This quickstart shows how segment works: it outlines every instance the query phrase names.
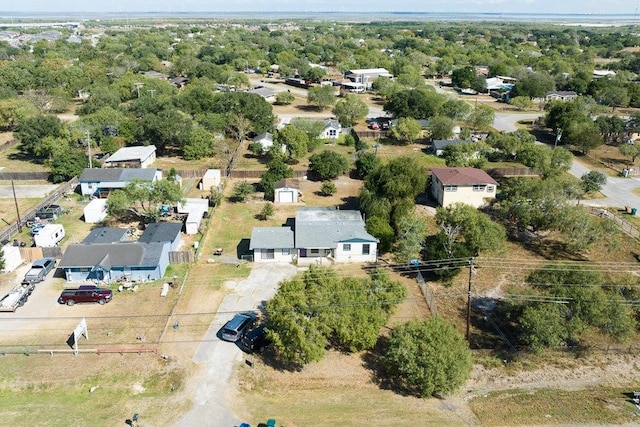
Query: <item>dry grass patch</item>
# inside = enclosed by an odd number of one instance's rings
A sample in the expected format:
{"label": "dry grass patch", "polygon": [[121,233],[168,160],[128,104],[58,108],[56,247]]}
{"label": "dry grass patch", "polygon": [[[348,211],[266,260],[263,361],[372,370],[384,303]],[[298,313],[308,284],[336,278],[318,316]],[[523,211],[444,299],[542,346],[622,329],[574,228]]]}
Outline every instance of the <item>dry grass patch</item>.
{"label": "dry grass patch", "polygon": [[623,393],[634,388],[622,388],[598,387],[585,390],[573,391],[548,389],[530,390],[512,390],[498,392],[475,398],[470,401],[470,406],[483,425],[551,425],[584,423],[595,424],[625,424],[638,422],[637,410]]}
{"label": "dry grass patch", "polygon": [[306,366],[301,372],[276,371],[255,357],[252,369],[243,365],[238,375],[242,399],[233,402],[234,409],[250,420],[264,420],[275,417],[279,424],[290,426],[318,426],[335,425],[368,426],[372,424],[388,426],[464,425],[456,413],[457,408],[445,407],[442,401],[434,399],[421,399],[397,394],[392,391],[382,389],[371,381],[372,373],[365,366],[362,354],[346,355],[330,351],[322,362]]}
{"label": "dry grass patch", "polygon": [[3,172],[48,172],[49,169],[43,165],[41,161],[37,161],[28,157],[19,150],[19,145],[17,145],[0,152],[0,165],[4,166]]}

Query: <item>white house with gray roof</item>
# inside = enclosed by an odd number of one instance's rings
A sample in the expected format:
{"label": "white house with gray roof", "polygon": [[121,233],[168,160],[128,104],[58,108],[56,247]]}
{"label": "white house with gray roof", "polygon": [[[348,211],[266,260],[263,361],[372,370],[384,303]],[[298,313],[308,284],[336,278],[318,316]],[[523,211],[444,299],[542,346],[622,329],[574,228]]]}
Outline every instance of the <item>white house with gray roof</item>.
{"label": "white house with gray roof", "polygon": [[319,137],[326,139],[337,139],[341,136],[342,129],[341,125],[339,121],[335,119],[327,119],[323,121],[324,129]]}
{"label": "white house with gray roof", "polygon": [[87,196],[99,195],[102,193],[107,193],[115,189],[119,189],[123,188],[130,182],[134,180],[148,181],[153,182],[162,179],[162,172],[160,169],[144,168],[126,168],[122,169],[118,168],[107,169],[99,168],[85,168],[79,178],[80,186],[82,195]]}
{"label": "white house with gray roof", "polygon": [[[290,227],[257,227],[253,229],[250,248],[254,250],[254,262],[276,261],[276,254],[290,244],[293,249],[292,260],[296,260],[299,265],[308,265],[312,263],[325,263],[375,262],[377,258],[377,245],[379,240],[368,233],[365,228],[365,223],[360,212],[353,210],[340,210],[330,207],[309,207],[298,209],[295,219],[295,226],[292,233]],[[280,253],[281,260],[285,259],[284,254]],[[293,236],[293,242],[286,240]]]}
{"label": "white house with gray roof", "polygon": [[295,254],[294,241],[294,233],[290,227],[253,227],[250,243],[250,248],[254,253],[254,262],[258,263],[263,262],[276,262],[291,263]]}
{"label": "white house with gray roof", "polygon": [[113,154],[103,161],[103,168],[117,168],[121,167],[132,168],[148,168],[156,159],[156,148],[153,144],[148,146],[134,146],[121,148]]}

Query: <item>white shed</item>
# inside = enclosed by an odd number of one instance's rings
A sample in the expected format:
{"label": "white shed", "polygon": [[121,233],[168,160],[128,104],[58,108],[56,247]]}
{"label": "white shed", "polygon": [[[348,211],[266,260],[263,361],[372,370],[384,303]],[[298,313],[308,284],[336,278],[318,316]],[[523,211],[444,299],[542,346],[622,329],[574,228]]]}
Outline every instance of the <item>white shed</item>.
{"label": "white shed", "polygon": [[64,227],[60,224],[47,224],[34,236],[34,240],[35,246],[40,247],[53,247],[57,245],[65,236],[65,232]]}
{"label": "white shed", "polygon": [[295,179],[284,179],[277,182],[274,187],[274,203],[298,203],[298,198],[300,194],[299,185],[299,181]]}
{"label": "white shed", "polygon": [[209,191],[213,187],[219,187],[221,183],[221,170],[217,169],[208,169],[204,175],[200,184],[200,190]]}
{"label": "white shed", "polygon": [[107,214],[107,199],[94,199],[83,209],[84,215],[84,220],[86,223],[93,224],[102,222],[106,218]]}
{"label": "white shed", "polygon": [[22,264],[23,260],[18,246],[14,246],[10,244],[8,244],[2,247],[2,252],[4,260],[4,268],[1,270],[4,272],[11,272],[15,270],[18,266]]}
{"label": "white shed", "polygon": [[186,213],[188,215],[185,222],[185,233],[189,235],[197,234],[204,215],[208,210],[210,200],[206,199],[186,198],[184,204],[180,203],[178,205],[177,211],[182,214]]}

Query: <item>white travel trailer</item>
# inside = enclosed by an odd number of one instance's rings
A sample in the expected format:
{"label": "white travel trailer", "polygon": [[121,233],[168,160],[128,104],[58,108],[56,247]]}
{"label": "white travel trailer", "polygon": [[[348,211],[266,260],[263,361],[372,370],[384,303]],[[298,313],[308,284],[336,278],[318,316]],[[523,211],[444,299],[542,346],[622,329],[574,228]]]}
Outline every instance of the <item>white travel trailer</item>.
{"label": "white travel trailer", "polygon": [[34,240],[35,246],[40,247],[53,247],[57,245],[65,236],[65,231],[63,226],[59,224],[48,224],[43,228],[34,236]]}

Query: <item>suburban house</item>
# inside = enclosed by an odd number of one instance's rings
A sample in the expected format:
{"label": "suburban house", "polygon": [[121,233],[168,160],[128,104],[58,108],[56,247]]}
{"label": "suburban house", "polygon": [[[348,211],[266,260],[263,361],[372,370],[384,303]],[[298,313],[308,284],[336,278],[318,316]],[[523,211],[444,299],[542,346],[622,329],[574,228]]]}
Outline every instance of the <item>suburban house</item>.
{"label": "suburban house", "polygon": [[286,178],[275,183],[274,188],[274,203],[298,203],[298,198],[301,194],[299,189],[300,187],[299,182],[300,181],[296,179]]}
{"label": "suburban house", "polygon": [[156,148],[153,144],[148,146],[141,146],[125,147],[121,148],[113,154],[103,161],[103,168],[147,168],[156,160]]}
{"label": "suburban house", "polygon": [[496,195],[497,182],[483,170],[469,167],[447,167],[443,168],[431,168],[431,194],[437,201],[439,205],[446,207],[455,203],[464,203],[478,208],[486,204],[488,199],[493,199]]}
{"label": "suburban house", "polygon": [[170,222],[157,222],[155,223],[147,224],[145,229],[141,236],[138,238],[138,242],[147,244],[169,242],[171,251],[177,251],[182,242],[181,232],[183,225],[182,223]]}
{"label": "suburban house", "polygon": [[572,100],[578,97],[578,96],[577,92],[573,91],[551,91],[546,94],[544,99],[547,101],[556,100],[565,101]]}
{"label": "suburban house", "polygon": [[123,188],[129,183],[135,180],[147,181],[154,182],[162,179],[162,172],[160,169],[146,168],[114,168],[110,169],[94,168],[85,168],[79,178],[81,194],[85,196],[100,196],[108,193],[113,190]]}
{"label": "suburban house", "polygon": [[250,243],[250,248],[254,253],[254,262],[280,262],[289,263],[293,261],[293,256],[295,252],[294,245],[294,233],[290,227],[254,227],[252,231]]}
{"label": "suburban house", "polygon": [[274,92],[267,88],[263,86],[257,86],[246,91],[249,93],[253,93],[258,95],[265,99],[268,102],[274,102],[276,99],[276,95]]}
{"label": "suburban house", "polygon": [[389,71],[383,68],[373,68],[371,69],[358,69],[350,70],[345,74],[345,78],[349,79],[352,83],[358,83],[363,85],[365,89],[371,89],[373,83],[376,78],[380,77],[393,78],[393,74],[389,73]]}
{"label": "suburban house", "polygon": [[128,234],[128,230],[124,228],[106,227],[99,227],[90,231],[89,233],[81,243],[81,244],[86,245],[96,244],[115,243],[127,240]]}
{"label": "suburban house", "polygon": [[325,127],[320,136],[320,138],[329,139],[337,139],[341,135],[342,129],[341,125],[339,121],[335,119],[327,119],[323,122]]}
{"label": "suburban house", "polygon": [[258,143],[262,145],[262,151],[264,152],[268,152],[269,150],[273,145],[273,134],[268,132],[255,136],[253,140],[254,143]]}
{"label": "suburban house", "polygon": [[132,281],[149,281],[162,279],[169,264],[169,256],[170,246],[169,242],[159,243],[151,243],[127,242],[126,241],[113,243],[73,244],[68,246],[59,264],[59,268],[64,269],[67,282],[80,282],[93,281],[110,283],[121,280]]}
{"label": "suburban house", "polygon": [[169,79],[170,83],[171,83],[180,89],[184,87],[189,81],[190,80],[186,77],[182,76],[178,76]]}
{"label": "suburban house", "polygon": [[[368,233],[365,228],[365,223],[360,212],[353,210],[339,210],[332,207],[310,207],[299,209],[296,214],[293,230],[293,250],[292,258],[300,265],[308,265],[314,263],[322,263],[375,262],[377,258],[377,249],[378,239]],[[275,258],[275,252],[284,251],[289,244],[286,238],[290,235],[286,232],[280,232],[279,241],[271,243],[264,238],[271,233],[258,231],[262,227],[256,227],[252,233],[250,248],[254,249],[254,261],[260,256],[260,262],[268,261],[272,250]],[[287,256],[282,252],[279,257],[282,259]],[[253,236],[257,236],[257,241],[253,243]]]}

